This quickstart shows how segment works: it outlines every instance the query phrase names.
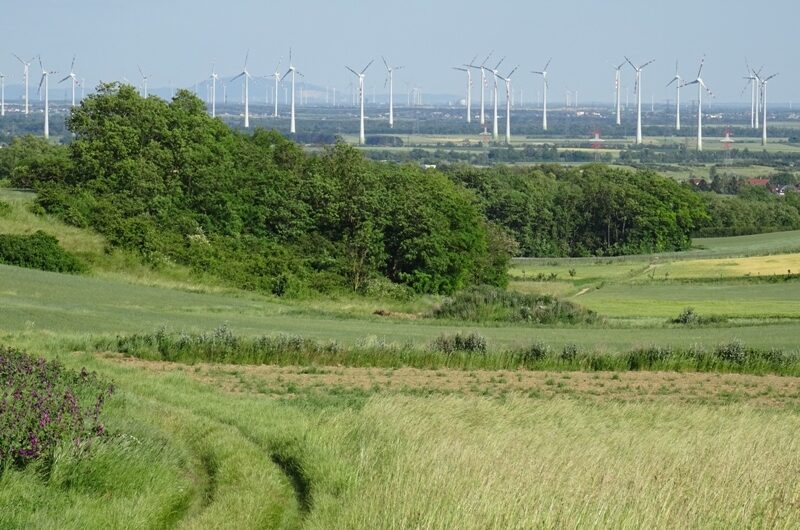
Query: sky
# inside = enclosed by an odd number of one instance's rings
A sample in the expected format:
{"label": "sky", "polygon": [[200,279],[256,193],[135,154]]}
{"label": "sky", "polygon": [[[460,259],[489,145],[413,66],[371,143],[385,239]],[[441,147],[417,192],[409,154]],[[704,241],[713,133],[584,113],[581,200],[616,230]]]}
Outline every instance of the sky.
{"label": "sky", "polygon": [[[423,93],[463,94],[466,75],[451,68],[494,51],[493,60],[507,57],[499,69],[503,75],[519,64],[513,79],[514,90],[524,89],[526,99],[534,99],[542,81],[529,71],[541,69],[550,57],[550,98],[563,99],[565,90],[578,91],[580,101],[612,101],[614,86],[612,63],[622,63],[626,54],[637,64],[656,59],[643,73],[643,100],[662,102],[675,97],[675,90],[664,87],[674,75],[676,59],[683,78],[694,79],[701,56],[707,55],[702,77],[719,102],[750,102],[749,90],[743,95],[746,56],[754,67],[764,66],[763,74],[780,73],[769,85],[770,102],[800,101],[800,72],[795,34],[800,5],[792,0],[731,1],[711,0],[673,0],[666,2],[619,0],[522,1],[382,0],[305,0],[301,1],[249,0],[208,1],[204,0],[4,0],[0,6],[0,69],[9,85],[21,83],[22,68],[11,53],[27,58],[41,54],[46,68],[67,74],[73,54],[77,54],[76,73],[92,85],[101,80],[139,79],[137,64],[151,77],[150,87],[189,86],[210,76],[212,62],[220,74],[230,76],[240,72],[249,49],[248,69],[254,76],[269,75],[282,57],[281,71],[286,69],[289,46],[293,48],[294,62],[309,83],[345,89],[353,78],[344,65],[360,70],[372,59],[376,60],[367,72],[367,90],[383,91],[385,73],[380,55],[405,68],[395,74],[396,92],[404,94],[408,85],[421,87]],[[623,85],[633,88],[633,70],[623,70]],[[36,64],[31,73],[32,85],[38,84],[40,70]],[[695,88],[688,88],[683,101],[696,97]]]}

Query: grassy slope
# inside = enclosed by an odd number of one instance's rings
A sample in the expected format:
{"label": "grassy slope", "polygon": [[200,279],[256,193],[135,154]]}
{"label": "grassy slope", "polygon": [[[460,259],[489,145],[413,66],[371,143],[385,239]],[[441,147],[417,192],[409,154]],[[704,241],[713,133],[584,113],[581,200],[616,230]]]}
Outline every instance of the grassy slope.
{"label": "grassy slope", "polygon": [[[798,380],[791,378],[752,378],[721,387],[712,399],[707,390],[729,376],[704,375],[690,387],[675,387],[688,376],[673,374],[647,388],[627,374],[593,374],[587,378],[550,374],[521,389],[513,386],[522,373],[478,374],[437,370],[421,385],[417,374],[393,383],[393,370],[362,370],[357,377],[339,367],[297,371],[299,376],[312,379],[304,386],[284,374],[272,377],[240,367],[126,363],[104,355],[67,353],[64,340],[77,335],[151,331],[158,326],[205,331],[224,322],[243,335],[282,332],[352,342],[371,334],[395,341],[423,342],[464,325],[369,317],[373,305],[355,300],[347,311],[335,310],[336,301],[291,303],[247,293],[188,291],[189,284],[149,271],[133,275],[106,263],[89,249],[86,255],[100,272],[93,277],[67,276],[0,266],[0,342],[22,346],[34,353],[56,355],[75,369],[85,365],[114,380],[118,389],[105,416],[112,436],[81,461],[63,453],[49,473],[8,470],[0,476],[0,528],[32,527],[41,528],[443,528],[614,527],[791,527],[800,525],[797,433]],[[672,329],[663,327],[578,328],[479,327],[494,345],[541,340],[557,345],[566,342],[617,349],[648,343],[715,344],[735,336],[751,344],[796,349],[800,325],[790,320],[729,328]],[[580,296],[610,310],[625,296],[635,301],[619,314],[638,318],[647,307],[666,308],[669,293],[714,302],[729,294],[682,284],[629,278],[630,263],[585,262],[573,281],[536,283],[573,292],[606,276],[607,286]],[[798,283],[756,284],[765,300],[788,299]],[[79,231],[69,249],[88,248],[93,238]],[[70,229],[45,219],[50,232]],[[646,271],[648,259],[632,265]],[[37,220],[23,218],[18,227]]]}

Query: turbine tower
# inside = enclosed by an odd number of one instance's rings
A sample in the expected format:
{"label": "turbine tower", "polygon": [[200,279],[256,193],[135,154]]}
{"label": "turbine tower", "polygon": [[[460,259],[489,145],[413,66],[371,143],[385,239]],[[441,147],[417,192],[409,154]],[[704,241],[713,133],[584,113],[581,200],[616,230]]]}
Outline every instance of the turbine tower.
{"label": "turbine tower", "polygon": [[543,69],[540,71],[533,71],[532,73],[542,76],[543,82],[543,117],[542,126],[544,131],[547,131],[547,92],[549,84],[547,80],[547,70],[553,58],[550,58]]}
{"label": "turbine tower", "polygon": [[359,102],[360,106],[360,122],[359,145],[365,145],[364,115],[364,91],[365,87],[364,83],[365,79],[365,73],[374,60],[371,60],[361,71],[360,73],[356,71],[348,66],[345,66],[348,70],[354,74],[358,79]]}
{"label": "turbine tower", "polygon": [[616,125],[621,125],[621,71],[626,63],[624,62],[619,65],[614,66],[615,72],[615,101],[616,121]]}
{"label": "turbine tower", "polygon": [[767,82],[778,75],[777,73],[769,76],[764,79],[760,82],[762,91],[763,91],[762,97],[763,115],[762,124],[763,128],[762,131],[762,146],[765,146],[767,143]]}
{"label": "turbine tower", "polygon": [[73,58],[70,69],[70,73],[64,78],[59,81],[59,84],[71,78],[71,93],[72,97],[71,102],[71,106],[74,107],[76,103],[76,85],[80,83],[78,83],[76,74],[74,72],[74,67],[76,56],[73,56]]}
{"label": "turbine tower", "polygon": [[32,62],[33,62],[33,58],[27,62],[23,60],[15,54],[13,54],[16,59],[22,64],[24,69],[23,73],[24,79],[24,93],[25,97],[24,114],[27,115],[29,114],[29,68]]}
{"label": "turbine tower", "polygon": [[283,79],[291,73],[292,74],[291,83],[291,106],[290,129],[291,134],[296,134],[295,109],[295,85],[296,75],[304,76],[294,66],[292,60],[292,51],[290,47],[289,56],[289,68],[282,78]]}
{"label": "turbine tower", "polygon": [[647,62],[637,67],[633,64],[629,58],[625,57],[626,60],[636,72],[635,90],[637,101],[637,121],[636,144],[643,144],[642,134],[641,99],[641,74],[643,69],[654,61],[654,59]]}
{"label": "turbine tower", "polygon": [[486,64],[490,58],[494,51],[491,51],[480,65],[469,64],[469,67],[481,70],[481,94],[480,117],[480,125],[485,127],[485,96],[486,78],[485,74],[487,69]]}
{"label": "turbine tower", "polygon": [[139,65],[137,65],[137,67],[139,71],[142,78],[143,84],[143,97],[146,98],[148,97],[148,86],[149,76],[146,76]]}
{"label": "turbine tower", "polygon": [[466,72],[467,76],[466,104],[466,117],[467,123],[471,123],[471,89],[472,85],[471,72],[469,65],[465,67],[453,67],[453,69],[460,71]]}
{"label": "turbine tower", "polygon": [[54,71],[47,71],[42,64],[41,56],[39,56],[39,63],[42,70],[42,77],[41,77],[38,89],[41,94],[42,83],[44,85],[44,138],[49,139],[49,75],[57,73]]}
{"label": "turbine tower", "polygon": [[511,84],[512,76],[519,66],[515,66],[508,75],[504,77],[498,74],[495,75],[505,82],[506,92],[506,130],[505,134],[506,144],[511,144],[511,99],[512,95],[511,90]]}
{"label": "turbine tower", "polygon": [[233,81],[241,77],[245,78],[244,79],[244,127],[249,129],[249,80],[251,77],[247,69],[247,64],[249,57],[249,49],[246,54],[243,71],[230,80]]}
{"label": "turbine tower", "polygon": [[6,116],[5,115],[5,75],[0,72],[0,117]]}
{"label": "turbine tower", "polygon": [[389,88],[389,125],[392,129],[394,124],[393,101],[393,74],[395,70],[403,69],[403,66],[390,67],[386,60],[382,55],[383,62],[387,70],[387,81]]}
{"label": "turbine tower", "polygon": [[278,96],[279,84],[281,79],[281,75],[279,70],[282,59],[279,59],[279,62],[276,67],[274,72],[270,77],[274,77],[274,89],[273,98],[274,108],[273,117],[278,117]]}
{"label": "turbine tower", "polygon": [[212,72],[210,77],[211,83],[211,104],[212,118],[216,116],[216,86],[219,75],[216,73],[214,64],[212,64]]}
{"label": "turbine tower", "polygon": [[500,60],[492,71],[493,77],[493,123],[492,136],[494,140],[498,140],[498,85],[497,80],[499,76],[499,71],[498,69],[504,60],[504,57]]}
{"label": "turbine tower", "polygon": [[676,60],[676,71],[675,75],[672,79],[666,86],[668,87],[674,83],[676,84],[676,129],[678,132],[681,128],[680,111],[680,90],[682,83],[682,79],[678,72],[678,63]]}
{"label": "turbine tower", "polygon": [[698,151],[702,151],[703,146],[702,129],[702,98],[703,90],[707,91],[710,96],[713,97],[713,93],[711,91],[705,84],[701,77],[701,73],[704,65],[705,56],[701,60],[701,61],[697,76],[694,81],[682,84],[681,87],[697,84],[698,86],[698,121],[697,144]]}

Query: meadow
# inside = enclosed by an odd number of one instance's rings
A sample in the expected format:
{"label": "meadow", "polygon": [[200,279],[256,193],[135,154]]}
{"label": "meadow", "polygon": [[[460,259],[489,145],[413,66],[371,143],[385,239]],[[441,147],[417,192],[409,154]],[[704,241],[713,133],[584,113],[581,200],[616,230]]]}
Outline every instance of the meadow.
{"label": "meadow", "polygon": [[[699,240],[686,253],[614,258],[517,260],[512,266],[512,290],[559,295],[599,313],[595,323],[543,325],[434,319],[429,315],[445,298],[430,295],[405,301],[344,295],[326,299],[287,299],[231,289],[170,264],[154,270],[119,252],[108,253],[102,237],[29,212],[30,194],[3,191],[0,197],[13,206],[0,221],[0,232],[27,233],[44,228],[90,265],[90,274],[59,274],[0,265],[0,343],[63,362],[69,368],[94,370],[116,387],[102,414],[107,434],[83,454],[63,447],[50,465],[0,469],[0,528],[464,528],[599,527],[646,528],[796,527],[800,522],[798,415],[800,378],[763,369],[743,374],[720,368],[696,374],[679,367],[661,370],[530,368],[492,364],[505,351],[541,343],[556,353],[573,348],[612,358],[636,348],[705,348],[710,351],[734,339],[768,354],[800,355],[800,232]],[[170,362],[118,347],[134,334],[172,333],[179,342],[224,326],[245,341],[263,336],[315,341],[332,352],[366,347],[407,349],[430,357],[417,368],[400,358],[375,367],[357,356],[326,362],[296,357],[269,364],[217,362],[177,357]],[[486,338],[486,353],[475,363],[460,363],[458,355],[430,354],[433,341],[462,331]],[[688,306],[715,321],[691,326],[671,322]]]}

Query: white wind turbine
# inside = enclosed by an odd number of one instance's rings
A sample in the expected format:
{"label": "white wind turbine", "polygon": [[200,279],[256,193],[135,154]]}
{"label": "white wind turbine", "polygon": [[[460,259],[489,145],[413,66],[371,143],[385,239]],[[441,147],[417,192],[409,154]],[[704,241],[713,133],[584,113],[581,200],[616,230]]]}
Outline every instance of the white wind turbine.
{"label": "white wind turbine", "polygon": [[137,67],[142,78],[143,86],[143,97],[146,98],[148,97],[148,86],[149,76],[145,75],[143,71],[139,65],[137,65]]}
{"label": "white wind turbine", "polygon": [[233,81],[241,77],[245,78],[244,79],[244,127],[249,129],[249,80],[251,77],[247,69],[247,64],[249,57],[249,49],[246,54],[243,71],[239,74],[230,80]]}
{"label": "white wind turbine", "polygon": [[393,74],[395,70],[403,69],[403,66],[390,67],[383,55],[382,58],[383,62],[387,70],[387,80],[389,87],[389,125],[392,129],[394,124],[393,101]]}
{"label": "white wind turbine", "polygon": [[273,117],[278,117],[278,98],[279,84],[281,79],[281,75],[279,70],[282,59],[279,59],[279,62],[274,71],[269,77],[274,78],[274,89],[273,98],[274,108]]}
{"label": "white wind turbine", "polygon": [[481,70],[481,88],[480,123],[481,127],[485,125],[485,96],[486,78],[485,74],[487,69],[486,64],[490,58],[494,51],[491,51],[480,65],[476,65],[472,64],[468,65],[469,67]]}
{"label": "white wind turbine", "polygon": [[493,75],[493,123],[492,136],[495,141],[498,137],[498,85],[497,80],[499,76],[499,71],[498,69],[504,60],[505,58],[504,56],[491,71]]}
{"label": "white wind turbine", "polygon": [[41,93],[42,84],[44,84],[44,135],[45,139],[49,138],[49,75],[57,72],[53,71],[47,71],[42,64],[41,56],[39,56],[39,63],[42,70],[42,76],[40,81],[38,90]]}
{"label": "white wind turbine", "polygon": [[615,70],[615,101],[616,121],[616,125],[621,125],[621,71],[626,63],[624,62],[619,65],[613,66]]}
{"label": "white wind turbine", "polygon": [[760,81],[762,92],[763,90],[762,99],[763,114],[762,123],[763,128],[762,131],[762,144],[764,147],[767,143],[767,82],[778,75],[777,73],[771,75]]}
{"label": "white wind turbine", "polygon": [[16,59],[22,64],[24,69],[23,73],[24,77],[24,93],[25,97],[24,114],[27,115],[29,114],[29,68],[34,58],[26,62],[19,57],[15,54],[13,54]]}
{"label": "white wind turbine", "polygon": [[543,117],[542,126],[544,131],[547,131],[547,92],[549,84],[547,80],[547,70],[553,58],[550,58],[543,69],[540,71],[532,71],[532,73],[542,76],[543,82]]}
{"label": "white wind turbine", "polygon": [[295,109],[295,80],[297,75],[304,76],[294,66],[292,60],[292,52],[290,48],[289,57],[289,68],[282,78],[283,79],[291,73],[292,74],[291,85],[291,106],[290,129],[291,134],[296,134]]}
{"label": "white wind turbine", "polygon": [[214,64],[212,64],[212,72],[210,77],[211,85],[211,105],[212,117],[216,117],[216,88],[217,80],[219,79],[219,75],[216,73]]}
{"label": "white wind turbine", "polygon": [[75,107],[76,95],[76,86],[78,83],[76,74],[74,72],[74,68],[76,57],[77,56],[73,56],[73,58],[70,69],[70,73],[64,78],[59,81],[59,84],[71,78],[71,85],[72,95],[71,106]]}
{"label": "white wind turbine", "polygon": [[682,79],[678,72],[678,63],[676,60],[676,71],[675,75],[672,79],[666,86],[668,87],[674,83],[676,83],[676,130],[681,130],[680,109],[680,91],[682,83]]}
{"label": "white wind turbine", "polygon": [[356,71],[348,66],[345,67],[358,78],[359,101],[360,107],[360,122],[359,145],[365,145],[364,114],[364,89],[365,73],[374,60],[371,60],[361,71],[360,73]]}
{"label": "white wind turbine", "polygon": [[702,127],[702,98],[703,90],[707,91],[709,95],[713,97],[713,93],[711,91],[705,84],[701,77],[701,73],[704,65],[705,56],[701,60],[701,61],[697,76],[694,81],[682,84],[681,87],[697,84],[698,86],[698,121],[697,144],[698,151],[702,151],[703,146]]}
{"label": "white wind turbine", "polygon": [[519,67],[515,66],[508,75],[504,77],[498,74],[494,74],[505,82],[506,92],[506,130],[505,134],[506,140],[506,144],[510,144],[511,140],[511,99],[512,95],[511,90],[511,80],[514,73]]}
{"label": "white wind turbine", "polygon": [[642,134],[641,101],[641,74],[643,69],[654,61],[654,59],[647,62],[637,67],[633,64],[629,58],[625,57],[626,60],[636,72],[635,90],[637,101],[637,121],[636,144],[643,144]]}
{"label": "white wind turbine", "polygon": [[0,117],[5,116],[5,75],[0,72]]}

